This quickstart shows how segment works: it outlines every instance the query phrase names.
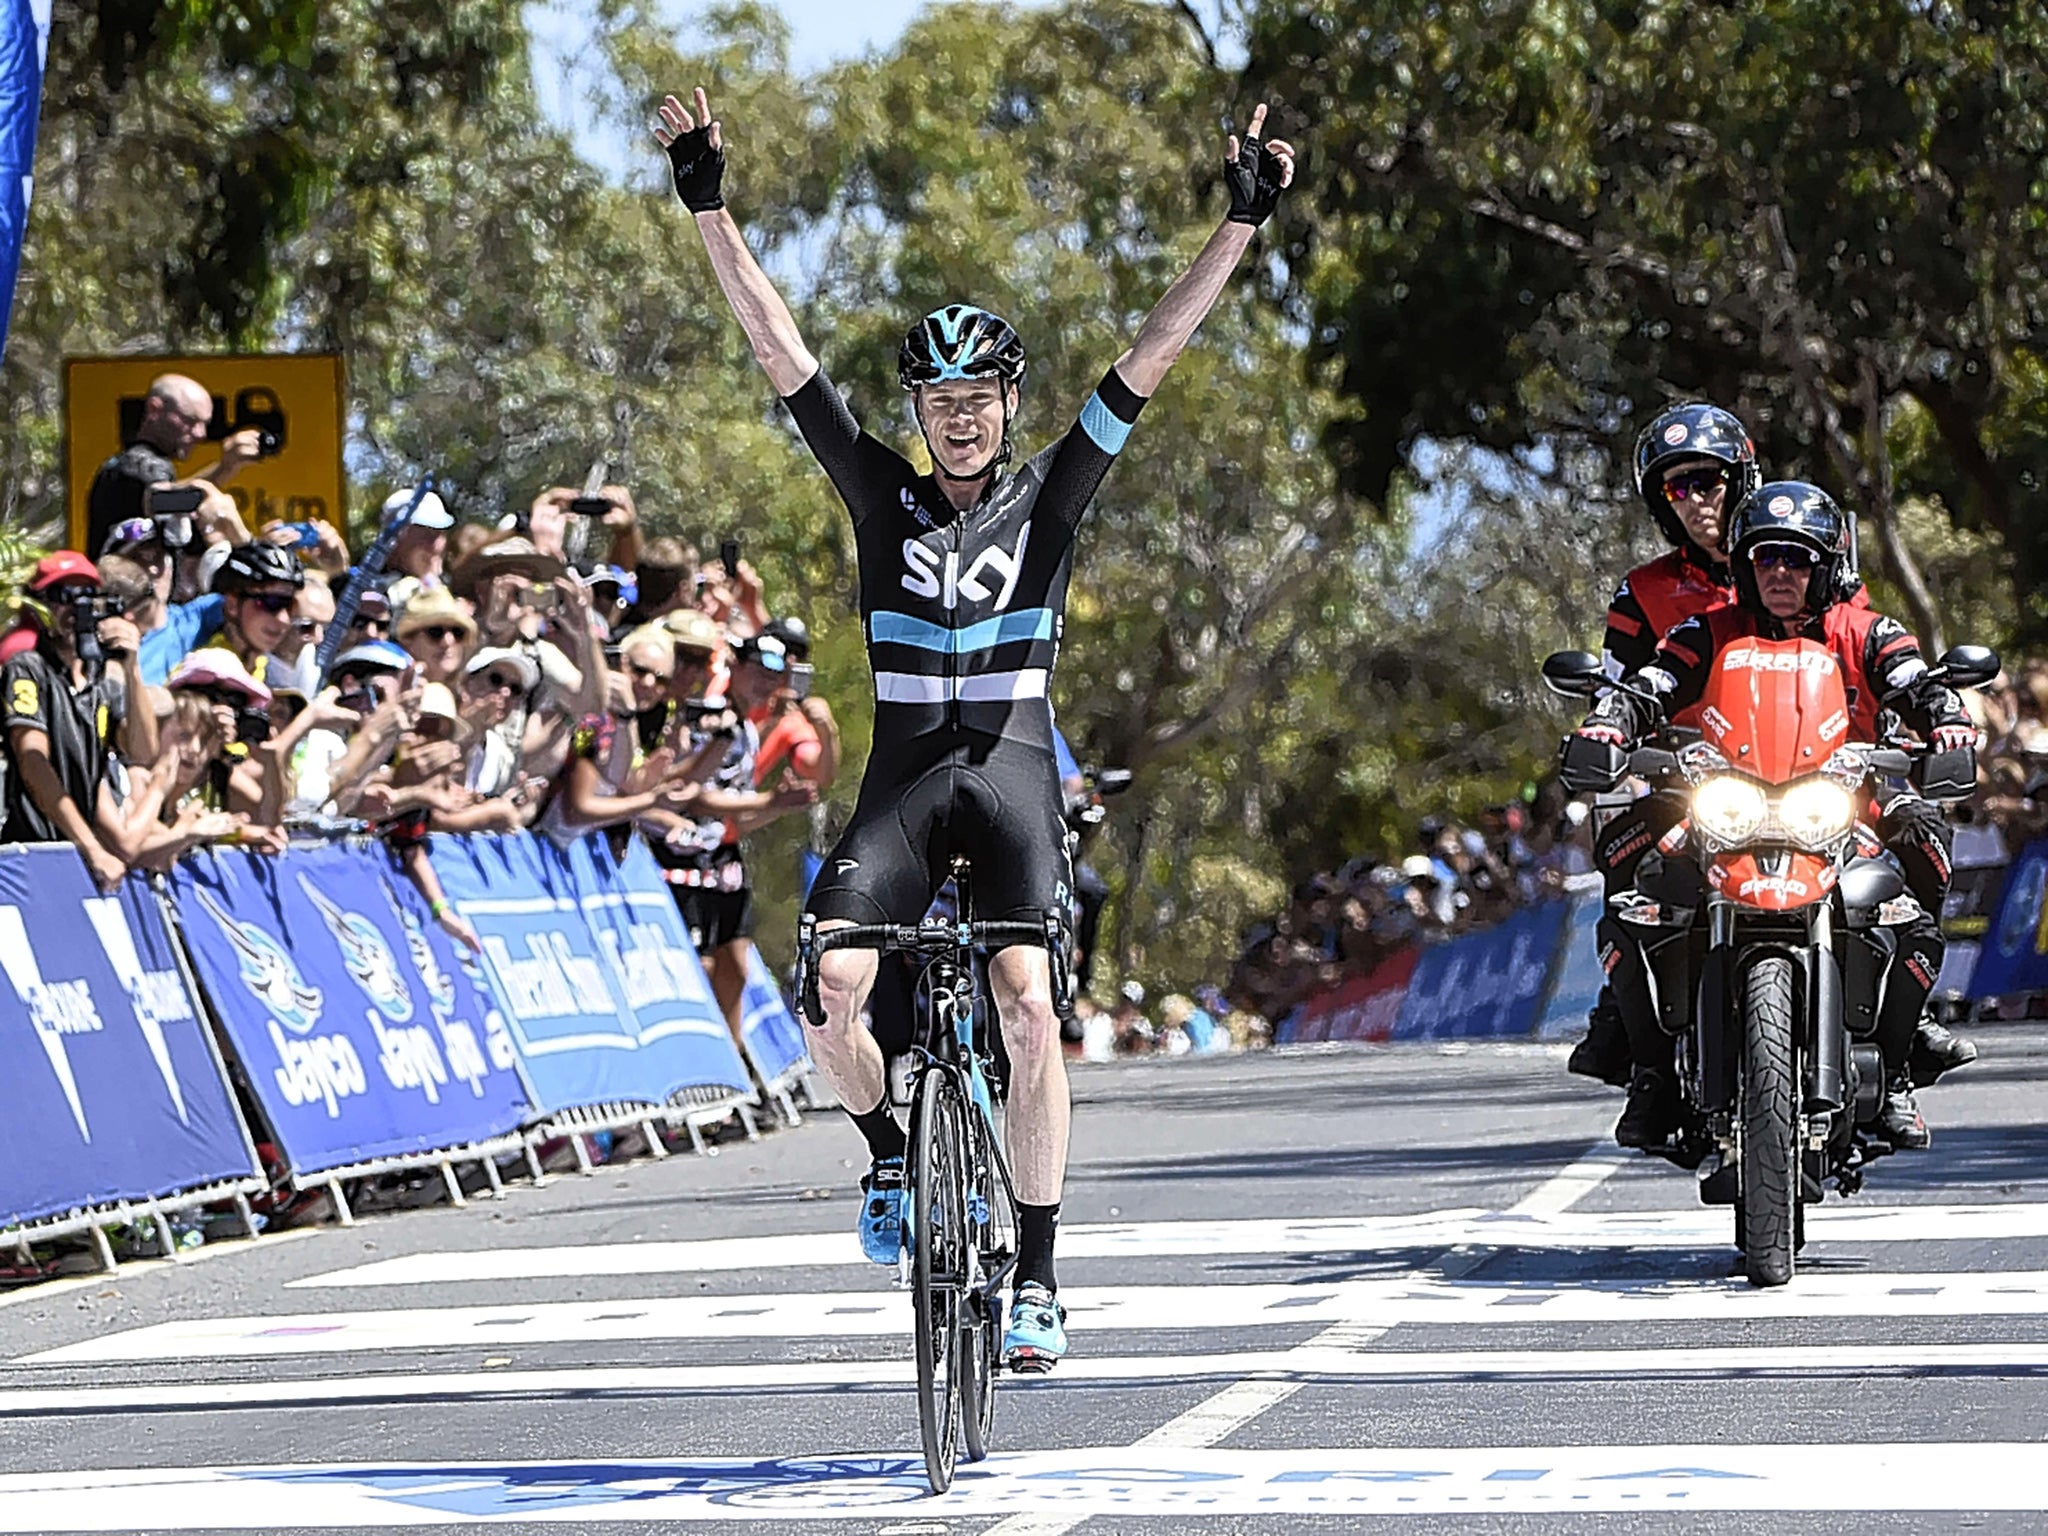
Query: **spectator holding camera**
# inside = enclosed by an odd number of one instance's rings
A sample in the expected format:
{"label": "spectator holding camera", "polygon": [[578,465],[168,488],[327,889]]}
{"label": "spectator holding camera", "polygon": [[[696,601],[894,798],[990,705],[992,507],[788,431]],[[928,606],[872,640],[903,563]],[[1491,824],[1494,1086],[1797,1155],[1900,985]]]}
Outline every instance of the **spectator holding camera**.
{"label": "spectator holding camera", "polygon": [[[456,522],[440,496],[430,490],[421,496],[412,516],[395,539],[386,556],[383,569],[390,575],[384,589],[393,610],[402,610],[423,592],[445,587],[449,535]],[[408,488],[393,492],[382,505],[380,527],[386,527],[412,503],[416,490]]]}
{"label": "spectator holding camera", "polygon": [[[537,550],[565,564],[581,558],[592,529],[601,529],[610,539],[603,563],[627,571],[637,567],[642,545],[633,499],[624,485],[606,485],[593,497],[567,487],[553,486],[538,495],[515,530],[524,534]],[[580,521],[583,531],[572,533]]]}
{"label": "spectator holding camera", "polygon": [[190,793],[190,803],[234,816],[233,840],[270,852],[282,852],[286,843],[280,825],[288,789],[281,741],[272,737],[270,711],[273,701],[270,689],[250,676],[233,652],[221,647],[206,647],[190,656],[174,670],[166,685],[176,709],[203,703],[216,725],[219,745]]}
{"label": "spectator holding camera", "polygon": [[159,752],[155,714],[145,701],[137,660],[140,637],[132,621],[106,610],[97,568],[80,553],[63,551],[39,560],[26,592],[45,614],[34,648],[9,660],[0,672],[8,765],[2,842],[72,842],[99,887],[112,891],[125,873],[124,861],[100,837],[95,825],[111,804],[106,798],[110,754],[117,748],[133,763],[151,765]]}
{"label": "spectator holding camera", "polygon": [[[146,497],[151,487],[179,481],[174,462],[192,453],[207,434],[214,414],[214,398],[200,383],[186,376],[168,373],[151,382],[140,421],[120,453],[102,463],[89,490],[87,549],[101,549],[114,525],[147,514]],[[186,482],[207,482],[209,489],[219,486],[265,454],[261,432],[249,427],[223,439],[219,460],[193,471]]]}
{"label": "spectator holding camera", "polygon": [[793,616],[772,619],[762,631],[762,639],[778,642],[788,662],[781,684],[753,719],[762,740],[755,776],[763,782],[786,763],[790,774],[814,785],[822,795],[836,780],[842,747],[838,725],[827,701],[813,693],[809,630],[801,619]]}

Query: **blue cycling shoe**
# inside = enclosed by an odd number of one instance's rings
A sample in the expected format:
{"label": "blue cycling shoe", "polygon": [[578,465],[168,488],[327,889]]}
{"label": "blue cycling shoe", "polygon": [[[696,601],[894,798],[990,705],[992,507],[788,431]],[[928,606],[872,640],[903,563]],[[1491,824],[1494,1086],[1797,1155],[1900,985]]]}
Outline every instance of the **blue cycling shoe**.
{"label": "blue cycling shoe", "polygon": [[905,1247],[904,1190],[905,1171],[903,1158],[877,1159],[862,1181],[863,1200],[858,1229],[862,1250],[867,1258],[879,1264],[896,1266]]}
{"label": "blue cycling shoe", "polygon": [[1052,1292],[1038,1282],[1027,1282],[1018,1286],[1013,1299],[1008,1326],[1003,1341],[1003,1356],[1006,1365],[1020,1373],[1042,1374],[1050,1370],[1067,1351],[1068,1345],[1063,1325],[1065,1312],[1057,1303]]}

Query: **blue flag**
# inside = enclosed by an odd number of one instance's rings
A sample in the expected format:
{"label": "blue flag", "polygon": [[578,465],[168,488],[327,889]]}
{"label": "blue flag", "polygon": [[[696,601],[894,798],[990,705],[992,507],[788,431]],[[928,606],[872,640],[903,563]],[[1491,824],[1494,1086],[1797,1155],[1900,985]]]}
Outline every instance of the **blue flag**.
{"label": "blue flag", "polygon": [[4,350],[22,247],[26,233],[45,55],[50,23],[51,0],[0,0],[0,352]]}

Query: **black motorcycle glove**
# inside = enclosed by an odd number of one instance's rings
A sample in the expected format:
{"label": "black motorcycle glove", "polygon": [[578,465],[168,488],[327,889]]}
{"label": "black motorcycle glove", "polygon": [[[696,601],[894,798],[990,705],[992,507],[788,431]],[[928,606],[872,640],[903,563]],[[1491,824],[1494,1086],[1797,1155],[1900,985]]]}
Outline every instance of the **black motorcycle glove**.
{"label": "black motorcycle glove", "polygon": [[677,135],[666,147],[676,191],[684,206],[694,214],[723,209],[722,185],[725,157],[722,148],[714,148],[710,142],[710,131],[707,124]]}
{"label": "black motorcycle glove", "polygon": [[1229,221],[1257,227],[1263,225],[1275,210],[1282,191],[1282,164],[1260,139],[1246,137],[1236,158],[1225,161],[1224,174],[1230,196]]}
{"label": "black motorcycle glove", "polygon": [[1564,739],[1560,751],[1560,780],[1568,792],[1575,795],[1606,793],[1618,784],[1627,772],[1628,756],[1622,748],[1611,741],[1574,733]]}

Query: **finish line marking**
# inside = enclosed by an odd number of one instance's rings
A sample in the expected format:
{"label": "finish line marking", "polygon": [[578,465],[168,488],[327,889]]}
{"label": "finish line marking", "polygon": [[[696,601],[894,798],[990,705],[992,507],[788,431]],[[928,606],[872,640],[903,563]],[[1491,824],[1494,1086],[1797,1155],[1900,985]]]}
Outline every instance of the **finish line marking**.
{"label": "finish line marking", "polygon": [[1942,1444],[1754,1445],[1243,1451],[1136,1446],[998,1455],[960,1470],[951,1493],[934,1501],[924,1483],[921,1458],[891,1455],[796,1458],[682,1458],[642,1461],[346,1464],[29,1474],[0,1477],[0,1532],[132,1531],[141,1510],[151,1531],[393,1528],[502,1523],[786,1523],[794,1519],[873,1519],[892,1512],[940,1513],[949,1521],[1043,1514],[1056,1521],[1158,1518],[1703,1511],[2035,1511],[2045,1506],[2036,1442]]}
{"label": "finish line marking", "polygon": [[[1200,1356],[1156,1355],[1069,1358],[1052,1376],[1006,1382],[1003,1391],[1047,1392],[1077,1385],[1261,1378],[1272,1384],[1375,1379],[1469,1383],[1501,1379],[1600,1380],[1618,1378],[1745,1377],[1783,1375],[2017,1375],[2048,1372],[2048,1342],[1993,1342],[1968,1344],[1391,1351],[1305,1345],[1291,1350],[1241,1351]],[[668,1367],[584,1367],[420,1373],[406,1372],[277,1380],[12,1389],[0,1396],[0,1419],[313,1407],[429,1400],[442,1403],[592,1396],[902,1388],[915,1380],[909,1360],[748,1362],[735,1365]]]}

